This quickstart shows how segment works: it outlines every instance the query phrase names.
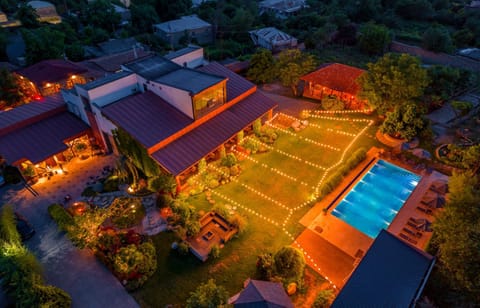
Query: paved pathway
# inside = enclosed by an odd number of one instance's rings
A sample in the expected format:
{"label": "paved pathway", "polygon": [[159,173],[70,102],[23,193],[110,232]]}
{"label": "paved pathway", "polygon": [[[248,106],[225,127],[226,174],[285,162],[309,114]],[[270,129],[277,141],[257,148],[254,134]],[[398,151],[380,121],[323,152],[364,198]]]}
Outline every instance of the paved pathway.
{"label": "paved pathway", "polygon": [[291,115],[291,116],[298,117],[301,112],[306,109],[311,110],[315,110],[320,108],[320,103],[313,103],[309,101],[305,100],[301,98],[292,98],[276,94],[262,90],[258,90],[262,93],[271,99],[278,103],[278,107],[277,111]]}
{"label": "paved pathway", "polygon": [[78,199],[89,177],[100,174],[104,165],[112,165],[116,157],[111,156],[90,158],[85,161],[79,161],[66,167],[69,172],[65,175],[55,175],[48,181],[36,184],[32,187],[40,194],[36,197],[20,186],[13,187],[9,186],[0,189],[0,206],[6,203],[14,205],[16,210],[25,216],[32,224],[36,230],[36,234],[27,243],[28,248],[33,251],[43,265],[47,283],[60,287],[70,294],[72,298],[72,307],[77,308],[90,307],[112,307],[121,308],[140,307],[136,302],[104,265],[97,260],[89,250],[80,250],[74,247],[64,234],[59,233],[56,225],[49,216],[47,209],[50,204],[62,200],[66,194],[70,194],[73,200]]}

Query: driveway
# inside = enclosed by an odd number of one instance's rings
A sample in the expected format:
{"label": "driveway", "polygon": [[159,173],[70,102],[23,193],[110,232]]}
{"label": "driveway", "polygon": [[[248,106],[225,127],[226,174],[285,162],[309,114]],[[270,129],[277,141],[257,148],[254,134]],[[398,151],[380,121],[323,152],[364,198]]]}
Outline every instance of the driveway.
{"label": "driveway", "polygon": [[303,110],[315,110],[320,108],[320,103],[314,103],[306,100],[302,98],[293,98],[281,95],[268,91],[262,90],[258,90],[262,93],[277,103],[278,107],[277,111],[296,117],[298,117]]}
{"label": "driveway", "polygon": [[47,283],[59,287],[69,293],[72,298],[72,307],[112,307],[121,308],[140,307],[133,298],[103,264],[98,261],[89,250],[80,250],[73,246],[64,234],[58,232],[57,226],[49,216],[47,209],[50,204],[60,201],[66,194],[70,194],[73,200],[78,199],[88,177],[100,174],[103,166],[112,164],[115,158],[111,156],[90,158],[83,162],[79,161],[68,166],[68,174],[62,175],[55,175],[52,179],[42,183],[36,184],[32,187],[40,194],[36,197],[20,186],[8,186],[0,189],[0,206],[8,203],[14,205],[15,209],[28,219],[36,230],[36,234],[27,242],[27,246],[37,257],[44,268],[44,276]]}

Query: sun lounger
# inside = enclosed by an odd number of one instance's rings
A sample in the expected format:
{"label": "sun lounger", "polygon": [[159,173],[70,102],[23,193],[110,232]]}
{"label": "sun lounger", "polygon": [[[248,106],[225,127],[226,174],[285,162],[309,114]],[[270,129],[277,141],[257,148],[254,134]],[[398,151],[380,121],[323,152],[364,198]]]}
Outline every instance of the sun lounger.
{"label": "sun lounger", "polygon": [[407,235],[403,233],[399,233],[399,236],[403,239],[415,245],[417,244],[417,241],[411,238]]}
{"label": "sun lounger", "polygon": [[422,233],[415,230],[416,231],[407,228],[403,228],[402,231],[408,234],[417,238],[421,238],[422,234]]}
{"label": "sun lounger", "polygon": [[409,222],[408,220],[407,225],[415,229],[416,230],[420,230],[426,225],[424,224],[415,224],[414,222],[410,221]]}
{"label": "sun lounger", "polygon": [[428,215],[432,215],[433,213],[431,209],[426,208],[418,206],[417,205],[416,209]]}

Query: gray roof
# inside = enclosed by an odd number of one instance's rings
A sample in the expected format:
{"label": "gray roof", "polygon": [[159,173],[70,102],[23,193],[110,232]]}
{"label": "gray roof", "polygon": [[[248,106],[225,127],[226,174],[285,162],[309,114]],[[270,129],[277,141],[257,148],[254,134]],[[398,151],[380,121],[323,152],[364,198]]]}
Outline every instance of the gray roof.
{"label": "gray roof", "polygon": [[182,16],[180,19],[172,20],[162,23],[154,25],[157,28],[161,30],[166,33],[173,33],[182,32],[186,30],[200,29],[202,28],[211,26],[212,25],[201,19],[196,15],[191,15],[187,16]]}
{"label": "gray roof", "polygon": [[424,285],[427,281],[435,260],[432,256],[406,243],[387,231],[382,230],[373,243],[365,256],[352,274],[332,305],[333,308],[340,307],[414,307],[416,301],[420,295]]}
{"label": "gray roof", "polygon": [[166,55],[164,55],[164,58],[171,60],[175,59],[176,58],[187,54],[194,51],[201,49],[203,47],[193,45],[189,45],[189,46],[173,52],[171,52]]}
{"label": "gray roof", "polygon": [[262,37],[265,40],[272,43],[275,43],[290,42],[291,40],[295,40],[295,38],[288,34],[277,29],[273,27],[268,27],[260,29],[257,30],[249,31],[249,33],[257,35],[258,37]]}
{"label": "gray roof", "polygon": [[235,308],[251,307],[256,307],[260,308],[263,307],[267,308],[271,307],[280,308],[282,307],[287,308],[292,308],[294,307],[290,299],[286,293],[281,283],[275,282],[256,280],[250,280],[245,289],[240,292],[233,302]]}
{"label": "gray roof", "polygon": [[123,78],[132,74],[134,73],[127,71],[121,71],[121,72],[109,75],[106,76],[85,84],[78,84],[76,85],[88,91],[106,84]]}
{"label": "gray roof", "polygon": [[55,7],[52,3],[44,1],[31,1],[26,4],[28,5],[35,9],[43,8],[47,7],[50,8]]}
{"label": "gray roof", "polygon": [[132,50],[134,45],[138,48],[137,43],[138,45],[138,42],[135,38],[131,37],[130,38],[120,39],[112,39],[98,44],[99,48],[106,54],[114,54],[124,52],[128,50]]}
{"label": "gray roof", "polygon": [[182,68],[172,72],[155,79],[153,80],[159,83],[171,86],[176,88],[181,89],[188,91],[192,94],[196,94],[214,85],[219,83],[227,78],[219,76],[186,68]]}
{"label": "gray roof", "polygon": [[183,67],[171,61],[160,56],[155,56],[147,58],[138,60],[124,65],[127,69],[132,71],[140,75],[148,80],[154,80],[162,76],[170,73]]}

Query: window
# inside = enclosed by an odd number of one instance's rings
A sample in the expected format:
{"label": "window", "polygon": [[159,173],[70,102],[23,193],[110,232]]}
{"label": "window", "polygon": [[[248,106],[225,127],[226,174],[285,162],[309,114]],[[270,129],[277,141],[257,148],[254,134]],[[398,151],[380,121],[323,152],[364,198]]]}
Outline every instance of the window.
{"label": "window", "polygon": [[194,98],[194,110],[195,118],[199,118],[219,107],[225,103],[225,89],[223,84],[208,90],[201,94],[201,95]]}

